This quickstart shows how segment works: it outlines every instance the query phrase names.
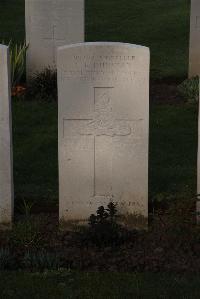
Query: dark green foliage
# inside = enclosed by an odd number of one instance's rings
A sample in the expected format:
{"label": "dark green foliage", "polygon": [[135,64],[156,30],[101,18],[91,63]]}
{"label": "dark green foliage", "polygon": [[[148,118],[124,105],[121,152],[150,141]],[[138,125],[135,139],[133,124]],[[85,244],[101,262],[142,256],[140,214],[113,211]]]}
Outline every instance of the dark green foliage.
{"label": "dark green foliage", "polygon": [[89,228],[87,232],[88,234],[88,241],[91,242],[100,247],[103,246],[112,245],[110,246],[119,244],[122,240],[123,230],[121,226],[117,223],[117,217],[118,217],[116,204],[112,202],[110,202],[107,207],[106,209],[102,206],[99,207],[97,211],[96,215],[92,214],[89,219]]}
{"label": "dark green foliage", "polygon": [[199,100],[199,76],[195,76],[197,77],[192,77],[194,78],[184,80],[178,87],[178,90],[180,94],[186,101],[193,102],[198,102]]}
{"label": "dark green foliage", "polygon": [[50,253],[45,251],[27,251],[25,255],[23,261],[23,263],[24,267],[30,270],[35,271],[53,270],[57,270],[60,266],[61,264],[60,259],[58,255],[54,253]]}
{"label": "dark green foliage", "polygon": [[57,101],[57,73],[54,69],[46,68],[45,70],[41,72],[35,73],[28,83],[27,88],[26,99],[29,100],[38,100],[47,102],[56,101]]}

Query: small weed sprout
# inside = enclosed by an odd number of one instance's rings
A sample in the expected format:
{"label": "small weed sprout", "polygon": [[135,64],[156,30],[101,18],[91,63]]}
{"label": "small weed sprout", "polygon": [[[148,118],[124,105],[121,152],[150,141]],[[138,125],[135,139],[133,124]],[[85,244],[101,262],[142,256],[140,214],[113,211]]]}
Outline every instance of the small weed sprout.
{"label": "small weed sprout", "polygon": [[25,218],[28,219],[31,217],[31,211],[34,205],[34,202],[32,202],[24,199],[23,198],[22,203],[19,207],[20,212],[25,215]]}

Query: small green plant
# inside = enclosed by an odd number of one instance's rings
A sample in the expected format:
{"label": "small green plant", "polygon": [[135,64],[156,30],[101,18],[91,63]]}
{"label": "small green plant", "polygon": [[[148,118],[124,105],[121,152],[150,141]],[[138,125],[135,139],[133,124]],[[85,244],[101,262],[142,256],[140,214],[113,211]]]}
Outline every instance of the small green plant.
{"label": "small green plant", "polygon": [[117,218],[117,211],[116,204],[115,204],[112,202],[110,202],[107,207],[107,209],[106,209],[102,206],[100,206],[97,210],[97,211],[96,215],[92,214],[89,219],[89,223],[92,227],[93,226],[99,223],[115,223]]}
{"label": "small green plant", "polygon": [[187,79],[181,83],[178,87],[178,91],[181,96],[187,101],[192,102],[198,102],[199,100],[199,76],[195,76],[195,77],[188,79]]}
{"label": "small green plant", "polygon": [[44,71],[35,73],[28,83],[27,90],[27,96],[26,94],[27,99],[31,99],[44,101],[48,102],[57,100],[57,72],[54,70],[50,68],[46,68]]}
{"label": "small green plant", "polygon": [[[26,54],[28,47],[26,44],[26,42],[19,44],[14,44],[11,39],[8,45],[9,47],[10,58],[11,70],[11,84],[12,88],[13,88],[20,83],[23,76],[25,77],[26,56]],[[4,40],[0,43],[4,44]]]}
{"label": "small green plant", "polygon": [[20,83],[23,76],[24,76],[25,72],[26,58],[26,54],[28,47],[25,42],[22,44],[13,44],[11,40],[9,44],[10,51],[11,69],[11,81],[12,87],[14,87]]}
{"label": "small green plant", "polygon": [[24,267],[29,269],[30,270],[35,271],[35,270],[39,271],[50,270],[58,270],[61,264],[60,259],[58,255],[54,253],[51,253],[43,251],[35,251],[37,252],[28,251],[25,255],[23,261]]}
{"label": "small green plant", "polygon": [[13,260],[13,258],[11,254],[9,249],[7,249],[1,248],[0,251],[0,271],[7,270],[12,268]]}
{"label": "small green plant", "polygon": [[117,222],[118,215],[117,210],[117,205],[112,202],[111,201],[105,209],[102,205],[97,210],[96,215],[92,214],[89,219],[89,229],[88,233],[89,237],[89,240],[96,245],[102,247],[100,246],[111,245],[115,245],[119,243],[120,241],[122,229],[120,225]]}
{"label": "small green plant", "polygon": [[19,206],[19,211],[23,214],[24,214],[26,219],[28,220],[29,219],[31,215],[31,211],[34,205],[34,202],[23,199],[21,204]]}

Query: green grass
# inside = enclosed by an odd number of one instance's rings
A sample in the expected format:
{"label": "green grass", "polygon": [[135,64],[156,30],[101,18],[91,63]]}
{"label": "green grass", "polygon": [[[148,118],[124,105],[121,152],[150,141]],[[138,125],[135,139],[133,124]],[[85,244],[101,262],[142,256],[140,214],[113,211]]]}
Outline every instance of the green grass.
{"label": "green grass", "polygon": [[179,105],[152,105],[150,113],[150,171],[149,175],[150,199],[153,195],[164,194],[168,196],[174,195],[177,196],[188,196],[195,195],[196,191],[196,176],[197,154],[197,124],[198,112],[197,105],[193,104],[183,104]]}
{"label": "green grass", "polygon": [[73,273],[65,271],[60,272],[51,272],[42,274],[18,273],[7,273],[5,272],[0,274],[0,287],[1,291],[0,298],[3,299],[13,298],[18,299],[25,299],[29,298],[36,299],[59,299],[76,299],[113,299],[122,299],[126,298],[143,299],[199,299],[200,287],[200,277],[196,276],[182,276],[166,274],[154,274],[150,273],[144,274],[133,274],[123,273],[119,274],[115,273]]}
{"label": "green grass", "polygon": [[25,37],[25,21],[24,14],[25,16],[24,0],[0,0],[0,41],[4,41],[8,43],[11,39],[16,42],[20,42],[24,41]]}
{"label": "green grass", "polygon": [[38,202],[45,198],[49,203],[49,200],[54,201],[55,198],[58,198],[58,163],[57,140],[57,103],[25,102],[20,102],[22,101],[14,103],[13,108],[13,125],[14,147],[14,167],[15,189],[15,196],[20,199],[24,198],[29,200],[32,199],[38,201]]}
{"label": "green grass", "polygon": [[[15,193],[17,198],[33,199],[41,203],[46,201],[57,202],[58,194],[58,173],[57,144],[57,103],[27,102],[15,102],[13,106],[14,148]],[[150,117],[150,197],[159,195],[161,193],[167,196],[171,195],[190,196],[195,194],[196,186],[196,160],[197,138],[197,105],[193,104],[171,105],[154,105],[151,106]]]}
{"label": "green grass", "polygon": [[187,72],[188,58],[189,30],[189,0],[122,0],[86,0],[86,40],[91,41],[118,41],[144,45],[150,47],[151,53],[151,78],[157,78],[172,77],[176,78],[185,77]]}
{"label": "green grass", "polygon": [[[122,0],[86,0],[86,41],[115,41],[126,42],[144,45],[150,47],[151,53],[151,78],[181,78],[186,77],[188,65],[189,22],[189,0]],[[8,41],[12,39],[16,41],[24,41],[24,0],[0,0],[0,40]]]}

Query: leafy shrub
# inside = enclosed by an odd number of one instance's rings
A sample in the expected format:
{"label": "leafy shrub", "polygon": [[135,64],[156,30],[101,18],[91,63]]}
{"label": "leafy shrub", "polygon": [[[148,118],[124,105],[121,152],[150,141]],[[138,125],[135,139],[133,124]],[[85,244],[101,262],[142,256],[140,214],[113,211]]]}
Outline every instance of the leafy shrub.
{"label": "leafy shrub", "polygon": [[13,264],[13,258],[9,250],[10,249],[6,249],[2,248],[0,250],[0,271],[11,269]]}
{"label": "leafy shrub", "polygon": [[27,99],[41,100],[46,102],[55,101],[57,100],[57,73],[56,71],[49,68],[46,68],[44,71],[35,73],[28,83],[27,88],[27,93],[26,95]]}
{"label": "leafy shrub", "polygon": [[54,253],[50,253],[43,251],[34,252],[28,251],[25,255],[23,261],[24,266],[30,270],[36,270],[40,271],[49,270],[57,270],[60,266],[60,258]]}
{"label": "leafy shrub", "polygon": [[122,228],[117,222],[118,215],[117,214],[117,209],[116,205],[112,202],[110,202],[107,207],[106,209],[102,206],[100,206],[97,210],[96,215],[92,214],[89,219],[88,239],[88,241],[90,241],[96,245],[100,247],[103,246],[112,245],[116,245],[121,241],[122,237]]}
{"label": "leafy shrub", "polygon": [[199,76],[197,76],[190,79],[187,79],[181,83],[178,87],[178,91],[181,96],[186,100],[189,101],[198,102],[199,100]]}

